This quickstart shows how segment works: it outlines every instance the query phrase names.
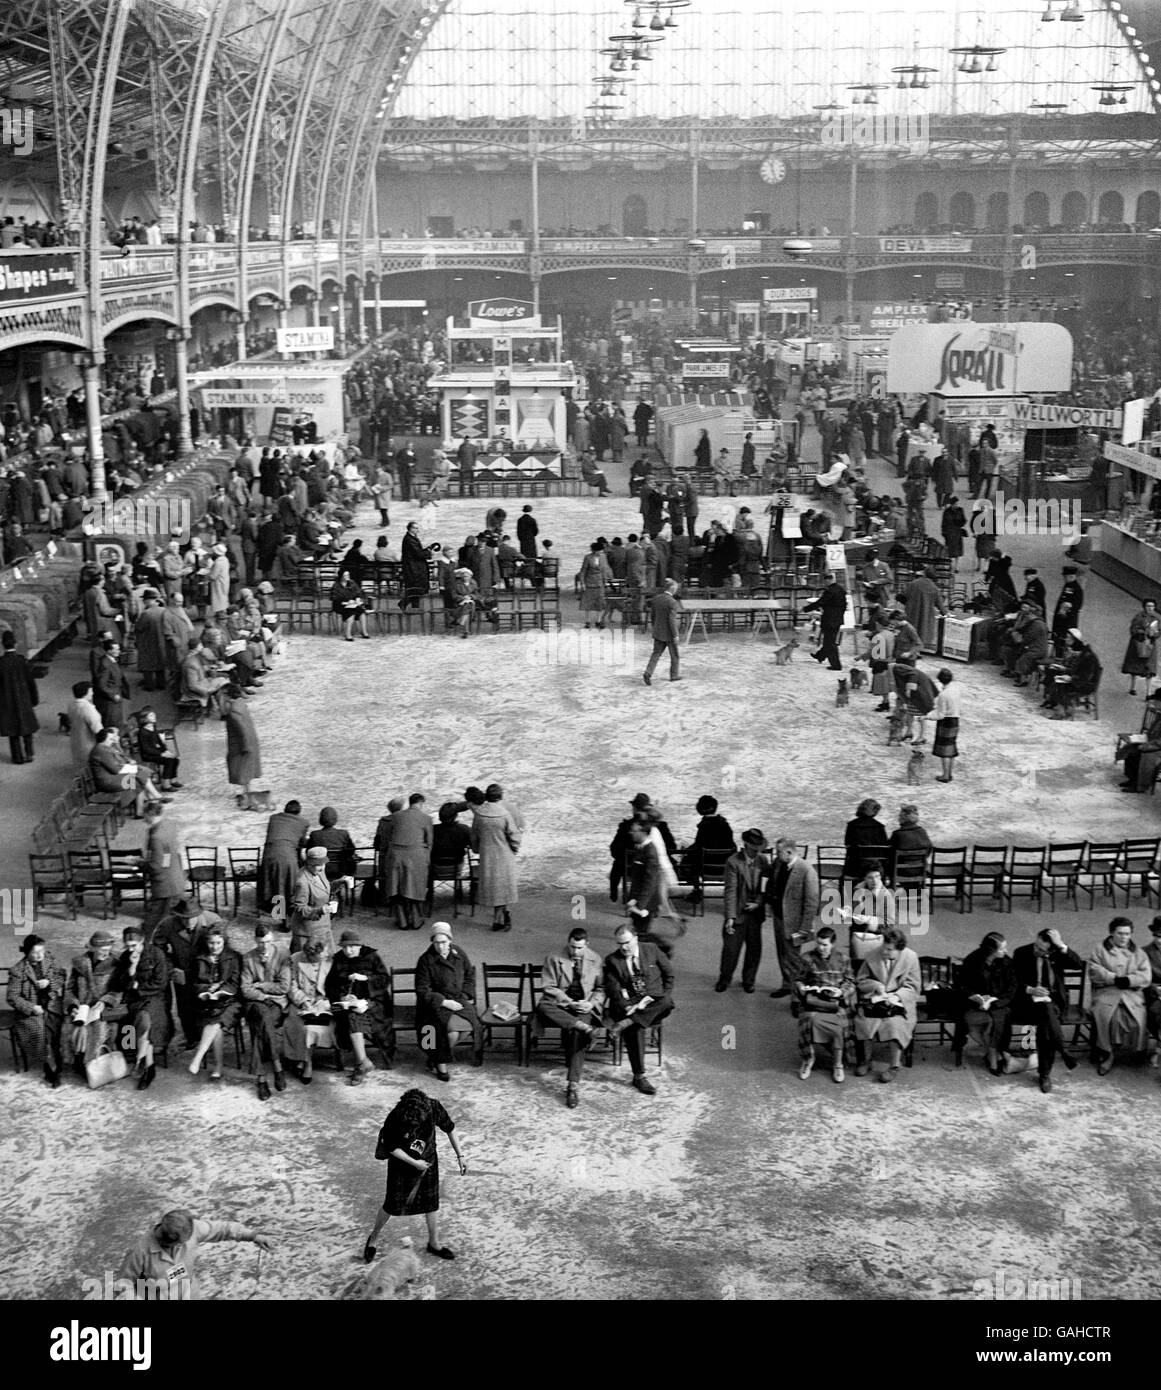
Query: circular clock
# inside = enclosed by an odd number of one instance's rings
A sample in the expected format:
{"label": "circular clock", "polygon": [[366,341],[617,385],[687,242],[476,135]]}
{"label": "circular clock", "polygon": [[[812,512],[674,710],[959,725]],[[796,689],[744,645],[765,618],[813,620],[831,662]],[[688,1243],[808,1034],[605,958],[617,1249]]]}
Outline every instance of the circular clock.
{"label": "circular clock", "polygon": [[766,183],[775,184],[785,180],[787,170],[783,160],[774,156],[770,156],[763,161],[760,167],[760,176]]}

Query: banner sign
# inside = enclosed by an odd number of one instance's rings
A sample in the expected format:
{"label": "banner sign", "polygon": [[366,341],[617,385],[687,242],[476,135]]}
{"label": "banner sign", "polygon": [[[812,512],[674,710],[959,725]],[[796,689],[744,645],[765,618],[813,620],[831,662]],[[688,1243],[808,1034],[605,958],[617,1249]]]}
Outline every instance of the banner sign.
{"label": "banner sign", "polygon": [[518,326],[537,328],[541,326],[540,315],[535,312],[532,303],[505,297],[470,302],[468,306],[469,326],[476,327]]}
{"label": "banner sign", "polygon": [[682,364],[681,375],[686,378],[729,379],[731,367],[729,362],[699,361],[689,361]]}
{"label": "banner sign", "polygon": [[1132,468],[1152,478],[1161,478],[1161,459],[1108,440],[1103,447],[1103,454],[1106,459],[1123,467]]}
{"label": "banner sign", "polygon": [[0,304],[24,303],[74,294],[78,291],[76,253],[18,253],[0,257]]}
{"label": "banner sign", "polygon": [[253,408],[286,405],[290,404],[285,382],[274,381],[263,387],[240,389],[201,388],[204,407],[208,409],[215,408]]}
{"label": "banner sign", "polygon": [[878,240],[880,252],[886,254],[961,254],[970,253],[972,249],[972,239],[949,236],[935,237],[921,236],[880,236]]}
{"label": "banner sign", "polygon": [[801,285],[796,287],[785,287],[765,288],[762,293],[764,302],[768,304],[787,301],[797,302],[808,300],[818,300],[818,287]]}
{"label": "banner sign", "polygon": [[280,353],[334,349],[334,328],[330,326],[309,327],[276,328],[276,350]]}
{"label": "banner sign", "polygon": [[1021,392],[1061,393],[1071,389],[1072,337],[1063,326],[1051,323],[985,324],[957,323],[910,325],[895,330],[888,345],[888,388],[895,393],[937,393],[945,397],[1013,396]]}
{"label": "banner sign", "polygon": [[521,238],[469,240],[416,238],[391,240],[379,239],[379,249],[383,254],[404,255],[408,254],[421,255],[430,254],[441,255],[486,254],[490,253],[507,254],[523,254],[527,249],[527,242]]}
{"label": "banner sign", "polygon": [[290,445],[292,438],[293,412],[287,407],[275,407],[272,418],[267,442],[272,446],[279,447]]}
{"label": "banner sign", "polygon": [[1011,414],[1014,421],[1032,427],[1063,429],[1083,428],[1088,429],[1113,430],[1121,428],[1122,412],[1118,409],[1081,407],[1068,405],[1040,404],[1024,401],[1016,401],[1012,403]]}

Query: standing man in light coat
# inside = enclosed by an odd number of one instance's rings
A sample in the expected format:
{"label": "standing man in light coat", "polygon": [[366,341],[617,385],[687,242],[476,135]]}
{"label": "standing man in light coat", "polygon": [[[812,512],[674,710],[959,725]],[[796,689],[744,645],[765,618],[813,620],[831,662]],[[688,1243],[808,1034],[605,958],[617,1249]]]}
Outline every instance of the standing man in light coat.
{"label": "standing man in light coat", "polygon": [[733,855],[726,861],[724,883],[725,895],[721,958],[715,992],[724,993],[731,982],[743,950],[745,955],[742,973],[743,990],[753,994],[762,950],[761,932],[765,914],[762,886],[771,866],[763,853],[768,847],[765,837],[759,829],[753,828],[742,832],[742,851]]}
{"label": "standing man in light coat", "polygon": [[799,856],[797,843],[792,838],[784,837],[777,840],[775,847],[775,862],[767,882],[765,900],[770,906],[782,980],[781,986],[770,994],[773,999],[790,995],[802,969],[799,947],[802,943],[813,936],[820,903],[819,881],[816,870]]}

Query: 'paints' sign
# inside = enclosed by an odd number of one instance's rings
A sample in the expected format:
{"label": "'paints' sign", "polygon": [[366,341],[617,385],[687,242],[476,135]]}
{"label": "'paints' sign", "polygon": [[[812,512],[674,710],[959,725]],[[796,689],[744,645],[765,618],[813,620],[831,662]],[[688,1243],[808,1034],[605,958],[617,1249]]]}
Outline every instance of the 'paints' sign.
{"label": "'paints' sign", "polygon": [[1061,392],[1071,389],[1072,339],[1065,327],[1050,323],[1022,323],[1013,325],[948,323],[904,326],[894,333],[889,342],[887,368],[889,390],[898,393],[936,393],[949,398],[968,397],[1011,396],[1019,392]]}
{"label": "'paints' sign", "polygon": [[540,317],[534,310],[534,306],[528,302],[504,297],[469,302],[469,326],[474,327],[493,327],[497,325],[535,327],[540,327]]}

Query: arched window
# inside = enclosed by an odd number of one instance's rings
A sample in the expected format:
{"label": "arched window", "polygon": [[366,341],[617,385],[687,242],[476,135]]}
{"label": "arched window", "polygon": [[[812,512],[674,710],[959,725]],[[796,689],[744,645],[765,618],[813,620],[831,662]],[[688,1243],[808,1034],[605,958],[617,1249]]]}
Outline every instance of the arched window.
{"label": "arched window", "polygon": [[949,205],[949,221],[954,228],[972,228],[975,224],[975,199],[971,194],[964,191],[959,191],[952,195]]}
{"label": "arched window", "polygon": [[998,191],[990,194],[987,201],[986,226],[989,231],[1006,231],[1008,227],[1008,196],[1006,191]]}
{"label": "arched window", "polygon": [[1098,222],[1102,224],[1124,224],[1124,201],[1122,195],[1113,189],[1103,193],[1100,197],[1098,205]]}
{"label": "arched window", "polygon": [[1061,222],[1067,228],[1084,226],[1088,219],[1088,200],[1085,194],[1074,190],[1064,196],[1061,207]]}
{"label": "arched window", "polygon": [[1151,190],[1140,193],[1136,205],[1136,223],[1146,228],[1152,228],[1161,224],[1161,195],[1156,191]]}
{"label": "arched window", "polygon": [[644,197],[636,193],[625,198],[622,211],[622,234],[626,236],[639,236],[645,233],[647,226],[647,209]]}
{"label": "arched window", "polygon": [[938,223],[938,198],[933,192],[924,192],[917,197],[915,205],[915,225],[922,230],[935,227]]}
{"label": "arched window", "polygon": [[1043,228],[1048,226],[1050,222],[1049,200],[1047,194],[1040,192],[1032,192],[1026,196],[1024,201],[1023,222],[1026,230],[1033,227]]}

